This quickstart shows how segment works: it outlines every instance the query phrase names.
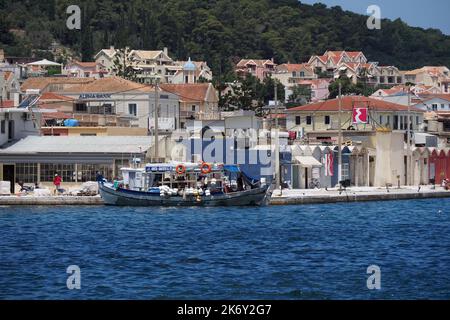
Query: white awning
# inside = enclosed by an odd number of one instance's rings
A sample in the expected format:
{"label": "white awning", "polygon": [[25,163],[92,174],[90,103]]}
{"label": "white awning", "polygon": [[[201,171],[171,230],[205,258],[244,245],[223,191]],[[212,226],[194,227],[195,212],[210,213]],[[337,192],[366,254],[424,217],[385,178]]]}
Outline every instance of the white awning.
{"label": "white awning", "polygon": [[322,167],[322,164],[312,156],[296,156],[295,159],[301,166],[307,168],[318,167]]}
{"label": "white awning", "polygon": [[29,63],[26,65],[33,66],[61,66],[61,64],[44,59],[44,60],[37,61],[35,62]]}

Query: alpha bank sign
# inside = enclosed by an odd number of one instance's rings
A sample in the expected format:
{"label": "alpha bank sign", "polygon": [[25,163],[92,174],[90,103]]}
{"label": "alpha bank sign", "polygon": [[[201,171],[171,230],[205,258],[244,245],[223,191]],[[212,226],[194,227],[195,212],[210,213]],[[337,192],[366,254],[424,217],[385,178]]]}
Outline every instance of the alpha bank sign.
{"label": "alpha bank sign", "polygon": [[86,94],[80,94],[79,99],[80,100],[111,100],[112,98],[112,94],[94,93],[90,93]]}

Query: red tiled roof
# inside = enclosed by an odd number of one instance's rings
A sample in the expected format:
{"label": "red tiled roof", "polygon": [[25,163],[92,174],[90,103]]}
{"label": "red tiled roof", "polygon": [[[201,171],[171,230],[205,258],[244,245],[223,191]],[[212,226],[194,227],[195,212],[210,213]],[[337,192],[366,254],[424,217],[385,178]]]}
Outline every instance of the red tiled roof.
{"label": "red tiled roof", "polygon": [[81,92],[86,93],[116,93],[138,91],[144,92],[148,92],[154,88],[150,85],[145,85],[134,82],[118,77],[113,77],[103,78],[94,80],[80,85],[71,87],[64,90],[61,92],[72,93],[77,93]]}
{"label": "red tiled roof", "polygon": [[420,94],[420,97],[424,98],[422,99],[427,99],[427,100],[435,98],[439,98],[445,100],[450,101],[450,94]]}
{"label": "red tiled roof", "polygon": [[57,111],[58,112],[46,112],[42,113],[42,116],[44,120],[61,119],[71,119],[72,117],[66,113]]}
{"label": "red tiled roof", "polygon": [[96,68],[97,64],[96,62],[84,62],[74,61],[73,64],[76,64],[83,67],[88,68]]}
{"label": "red tiled roof", "polygon": [[307,69],[312,72],[313,71],[310,65],[305,63],[301,63],[303,64],[283,64],[278,67],[281,68],[285,68],[288,72],[292,72],[297,71],[295,72],[301,71],[299,70],[303,68]]}
{"label": "red tiled roof", "polygon": [[46,92],[42,94],[39,100],[41,101],[44,100],[54,100],[69,101],[73,101],[74,99],[69,97],[60,95],[50,92]]}
{"label": "red tiled roof", "polygon": [[180,99],[184,101],[204,101],[207,99],[207,95],[210,84],[208,83],[199,83],[195,84],[162,84],[161,87],[163,90],[180,96]]}
{"label": "red tiled roof", "polygon": [[76,78],[54,77],[37,77],[35,78],[29,78],[22,84],[21,89],[23,91],[30,89],[36,89],[41,90],[45,89],[48,85],[53,84],[80,84],[92,82],[96,79],[92,78]]}
{"label": "red tiled roof", "polygon": [[[365,105],[378,111],[407,111],[408,107],[403,105],[397,104],[392,103],[381,100],[360,96],[346,96],[342,98],[342,111],[351,111],[355,105],[360,107]],[[339,103],[338,99],[332,99],[322,102],[314,103],[289,109],[289,111],[339,111]],[[417,108],[411,107],[411,111],[424,112]]]}

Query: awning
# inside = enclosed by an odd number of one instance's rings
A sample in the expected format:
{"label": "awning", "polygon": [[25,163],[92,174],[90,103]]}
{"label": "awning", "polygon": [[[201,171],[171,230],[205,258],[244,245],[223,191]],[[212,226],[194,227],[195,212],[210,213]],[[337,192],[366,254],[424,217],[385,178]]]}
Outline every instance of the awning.
{"label": "awning", "polygon": [[301,166],[307,168],[318,167],[322,167],[322,164],[312,156],[296,156],[295,159]]}

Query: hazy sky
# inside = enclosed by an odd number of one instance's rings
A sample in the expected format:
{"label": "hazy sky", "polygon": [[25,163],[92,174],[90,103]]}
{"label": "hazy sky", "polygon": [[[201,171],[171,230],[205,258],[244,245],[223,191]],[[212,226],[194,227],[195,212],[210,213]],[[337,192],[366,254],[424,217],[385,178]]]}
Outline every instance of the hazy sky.
{"label": "hazy sky", "polygon": [[372,5],[376,5],[380,6],[382,18],[386,18],[393,19],[400,18],[409,25],[426,28],[434,28],[439,29],[445,34],[450,35],[450,0],[318,0],[299,0],[303,3],[310,4],[321,2],[329,7],[338,5],[347,10],[366,15],[368,6]]}

